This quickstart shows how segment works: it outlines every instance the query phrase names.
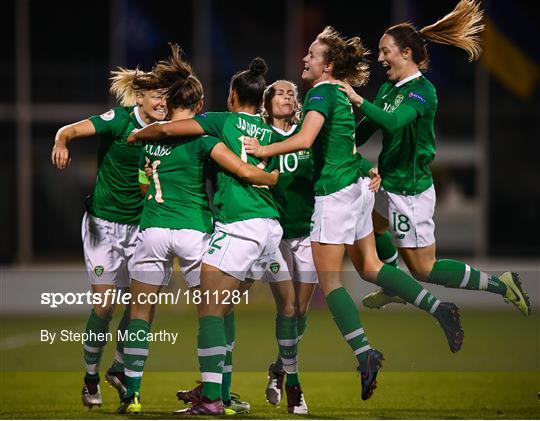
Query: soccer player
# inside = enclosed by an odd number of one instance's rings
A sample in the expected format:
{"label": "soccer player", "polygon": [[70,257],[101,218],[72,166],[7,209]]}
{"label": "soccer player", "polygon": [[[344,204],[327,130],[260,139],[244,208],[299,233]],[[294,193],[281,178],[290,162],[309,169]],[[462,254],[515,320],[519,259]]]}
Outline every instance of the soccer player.
{"label": "soccer player", "polygon": [[[286,390],[289,413],[307,413],[308,410],[300,384],[297,371],[297,357],[291,344],[296,345],[303,337],[307,323],[307,310],[317,282],[317,277],[312,255],[309,237],[310,222],[314,204],[313,167],[310,149],[274,157],[269,164],[270,168],[278,168],[281,174],[278,184],[272,190],[280,216],[280,223],[284,231],[280,247],[284,262],[282,269],[287,275],[282,275],[280,271],[267,270],[264,277],[269,280],[279,313],[283,304],[275,290],[275,281],[290,279],[292,274],[295,316],[297,330],[296,339],[285,339],[278,337],[279,357],[269,366],[268,382],[265,394],[268,402],[274,405],[281,403],[283,384],[286,376]],[[290,81],[278,80],[267,87],[264,94],[262,115],[266,122],[284,137],[275,140],[280,141],[298,132],[301,115],[297,86]],[[371,180],[370,190],[376,191],[380,183],[380,175]],[[284,349],[289,352],[283,364],[284,358],[280,356]],[[277,323],[277,333],[280,333],[279,323]]]}
{"label": "soccer player", "polygon": [[[126,330],[138,339],[126,341],[124,350],[126,397],[118,410],[119,413],[141,413],[140,390],[142,377],[149,350],[146,336],[150,331],[155,307],[140,298],[158,293],[163,285],[167,285],[171,277],[174,255],[179,258],[180,266],[189,288],[198,288],[200,284],[200,270],[203,254],[207,250],[213,228],[212,216],[205,187],[206,169],[210,157],[230,174],[245,182],[273,186],[277,181],[279,174],[266,172],[252,165],[245,163],[219,139],[211,136],[196,136],[186,139],[169,139],[163,142],[142,144],[144,163],[152,168],[150,185],[141,219],[139,237],[133,258],[131,288],[133,299],[131,318]],[[167,108],[170,112],[172,121],[191,118],[201,111],[203,106],[203,87],[187,62],[182,59],[180,47],[171,44],[172,54],[168,60],[160,61],[152,71],[164,86],[171,86],[167,91]],[[230,396],[226,402],[230,408],[233,404]],[[234,402],[234,410],[242,404]],[[136,335],[142,331],[144,335]]]}
{"label": "soccer player", "polygon": [[[111,93],[115,95],[121,105],[102,114],[62,127],[57,132],[51,158],[53,165],[63,171],[71,162],[68,145],[74,139],[99,135],[97,176],[93,192],[87,199],[85,212],[82,223],[82,235],[85,261],[94,294],[103,294],[110,289],[130,290],[129,264],[135,248],[143,200],[140,194],[138,180],[138,163],[141,149],[140,145],[127,145],[126,138],[133,128],[141,128],[153,122],[163,120],[167,114],[164,95],[154,74],[120,68],[112,73]],[[99,384],[99,366],[105,342],[89,340],[84,344],[84,358],[86,366],[82,396],[83,405],[90,407],[103,404]],[[86,325],[86,332],[95,334],[107,333],[114,308],[110,301],[102,304],[94,304]],[[125,389],[124,385],[123,344],[117,341],[115,359],[104,378],[118,390],[120,398],[124,397]],[[129,321],[129,307],[126,308],[118,327],[118,331],[124,331]]]}
{"label": "soccer player", "polygon": [[[223,367],[226,363],[227,345],[228,340],[223,318],[230,310],[230,306],[223,302],[224,293],[236,291],[246,279],[261,279],[267,266],[271,265],[277,253],[282,234],[282,230],[277,219],[279,215],[270,191],[266,186],[247,184],[228,172],[219,171],[214,204],[216,211],[216,224],[208,250],[203,258],[201,282],[201,291],[212,298],[201,303],[199,318],[198,353],[202,376],[202,398],[181,413],[185,415],[219,415],[224,413],[222,394]],[[245,163],[249,162],[260,167],[266,166],[261,160],[247,155],[242,139],[246,136],[256,136],[264,144],[269,143],[275,134],[271,126],[266,125],[257,112],[261,105],[265,85],[266,62],[260,58],[255,58],[248,69],[234,75],[231,81],[228,102],[230,112],[206,113],[191,119],[151,126],[130,135],[128,141],[158,140],[164,137],[208,135],[219,137]],[[284,315],[291,318],[295,310],[289,306],[290,314]]]}
{"label": "soccer player", "polygon": [[344,79],[354,85],[360,85],[366,82],[368,75],[368,68],[364,58],[366,52],[359,37],[346,40],[332,27],[327,27],[310,46],[308,53],[303,59],[305,66],[301,77],[312,86],[304,102],[302,127],[298,133],[286,140],[268,145],[260,145],[255,138],[245,140],[246,152],[262,158],[313,148],[315,203],[310,236],[313,256],[321,289],[336,323],[345,339],[351,347],[359,363],[358,370],[361,375],[362,399],[368,399],[375,389],[377,373],[382,364],[383,354],[370,346],[360,320],[357,306],[341,283],[340,271],[344,254],[347,250],[356,269],[364,279],[382,286],[392,286],[398,295],[435,316],[442,326],[452,352],[456,352],[461,348],[463,336],[457,307],[450,303],[442,303],[410,277],[395,267],[385,265],[378,259],[375,248],[371,216],[375,196],[369,189],[369,163],[355,152],[354,135],[355,123],[351,104],[346,96],[331,82]]}
{"label": "soccer player", "polygon": [[[511,302],[527,317],[531,310],[529,298],[523,290],[517,273],[505,272],[499,277],[489,275],[460,261],[436,258],[436,249],[433,216],[436,199],[432,176],[429,166],[435,155],[435,141],[434,122],[438,101],[434,85],[421,73],[427,69],[429,59],[425,41],[431,41],[455,46],[467,51],[470,61],[477,60],[482,52],[478,37],[483,28],[481,21],[483,13],[476,0],[461,0],[453,11],[435,23],[418,30],[411,23],[403,23],[388,28],[380,39],[378,60],[386,71],[389,81],[382,85],[372,104],[354,92],[350,85],[342,83],[342,90],[366,116],[357,127],[357,139],[360,145],[368,140],[375,131],[380,129],[383,134],[383,147],[378,161],[384,187],[376,196],[374,218],[378,254],[382,258],[397,255],[396,248],[410,270],[418,280],[451,288],[482,290],[501,295],[507,302]],[[382,289],[365,297],[363,301],[366,306],[379,309],[386,304],[395,301],[394,292],[390,289]]]}
{"label": "soccer player", "polygon": [[[271,268],[265,273],[275,300],[278,313],[276,320],[276,330],[278,346],[278,354],[276,360],[270,366],[268,372],[268,384],[265,391],[267,401],[274,406],[281,402],[283,383],[286,377],[287,408],[289,413],[308,414],[308,409],[298,376],[297,345],[304,333],[306,326],[307,310],[317,282],[317,278],[310,247],[309,236],[309,223],[313,209],[314,195],[312,177],[313,169],[310,151],[305,150],[272,158],[269,164],[271,168],[277,168],[280,173],[279,182],[272,191],[280,217],[280,224],[283,229],[283,236],[279,247],[283,258],[280,267]],[[297,132],[301,113],[298,97],[298,88],[293,82],[278,80],[267,87],[264,92],[262,115],[266,123],[271,125],[275,131],[282,135],[282,140]],[[292,318],[282,317],[284,303],[276,289],[278,282],[290,282],[291,277],[294,282],[290,286],[289,293],[295,298],[287,303],[294,305],[294,314]],[[297,329],[287,329],[293,323]]]}

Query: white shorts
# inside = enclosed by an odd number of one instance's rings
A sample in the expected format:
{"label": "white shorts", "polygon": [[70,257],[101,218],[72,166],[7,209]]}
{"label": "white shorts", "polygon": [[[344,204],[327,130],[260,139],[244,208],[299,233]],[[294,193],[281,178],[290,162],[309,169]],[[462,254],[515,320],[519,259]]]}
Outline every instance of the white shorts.
{"label": "white shorts", "polygon": [[134,254],[131,272],[133,279],[148,284],[159,286],[168,284],[172,275],[174,255],[178,257],[180,266],[189,289],[200,285],[200,274],[202,258],[209,244],[210,234],[190,229],[173,229],[152,227],[140,232],[137,246]]}
{"label": "white shorts", "polygon": [[276,259],[280,262],[279,257],[283,263],[279,265],[285,269],[278,271],[273,271],[271,266],[264,276],[263,280],[267,282],[278,282],[291,279],[291,273],[293,281],[304,283],[317,283],[318,280],[311,249],[311,242],[308,236],[291,239],[283,239],[279,244],[280,256]]}
{"label": "white shorts", "polygon": [[118,288],[130,287],[130,267],[137,240],[139,229],[138,225],[123,224],[112,222],[96,217],[85,212],[83,217],[81,230],[85,262],[91,283],[96,284],[114,285]]}
{"label": "white shorts", "polygon": [[412,195],[406,196],[388,192],[382,189],[376,194],[375,205],[375,210],[389,221],[389,227],[395,246],[401,248],[415,248],[428,246],[435,243],[435,238],[434,234],[435,228],[433,217],[435,208],[436,198],[435,190],[432,185],[429,189],[417,195]]}
{"label": "white shorts", "polygon": [[203,262],[216,268],[242,281],[249,279],[260,280],[268,267],[276,267],[273,260],[278,250],[283,231],[277,220],[269,218],[255,218],[247,220],[224,224],[217,222],[208,249],[203,258]]}
{"label": "white shorts", "polygon": [[364,238],[373,231],[373,227],[371,214],[374,202],[374,194],[369,189],[370,178],[360,177],[356,182],[332,194],[324,196],[316,196],[310,238],[314,242],[330,244],[352,244],[357,240]]}

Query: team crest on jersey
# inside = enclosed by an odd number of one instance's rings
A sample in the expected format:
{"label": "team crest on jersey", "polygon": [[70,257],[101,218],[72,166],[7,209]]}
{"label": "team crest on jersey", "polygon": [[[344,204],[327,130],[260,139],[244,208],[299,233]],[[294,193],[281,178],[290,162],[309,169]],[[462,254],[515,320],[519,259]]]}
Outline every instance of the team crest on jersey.
{"label": "team crest on jersey", "polygon": [[115,115],[114,109],[113,111],[112,109],[100,115],[100,118],[106,121],[110,121],[114,119]]}
{"label": "team crest on jersey", "polygon": [[102,275],[104,272],[104,267],[100,265],[94,267],[94,272],[98,277]]}
{"label": "team crest on jersey", "polygon": [[395,99],[394,104],[395,107],[397,108],[403,100],[404,98],[402,94],[398,94]]}
{"label": "team crest on jersey", "polygon": [[270,267],[271,272],[274,274],[278,273],[280,268],[280,264],[276,262],[272,262],[274,263],[271,263],[269,267]]}

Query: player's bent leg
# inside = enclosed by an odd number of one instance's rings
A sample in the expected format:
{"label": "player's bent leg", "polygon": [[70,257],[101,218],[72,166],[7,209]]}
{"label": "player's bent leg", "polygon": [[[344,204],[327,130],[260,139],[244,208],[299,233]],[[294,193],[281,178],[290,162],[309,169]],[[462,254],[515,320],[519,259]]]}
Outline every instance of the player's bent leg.
{"label": "player's bent leg", "polygon": [[[374,386],[376,375],[372,372],[375,368],[367,363],[370,353],[371,347],[361,323],[357,306],[345,288],[341,284],[340,275],[341,265],[345,249],[345,245],[334,245],[312,242],[312,246],[314,261],[317,271],[320,288],[325,295],[327,304],[341,333],[355,354],[361,370],[365,375],[366,381],[362,383],[362,396],[367,396]],[[369,373],[363,370],[371,369]]]}
{"label": "player's bent leg", "polygon": [[[392,241],[392,237],[388,229],[389,224],[387,219],[374,210],[372,214],[377,255],[382,262],[389,265],[398,267],[398,251]],[[367,307],[373,309],[381,309],[386,305],[391,303],[406,304],[406,301],[397,296],[395,292],[387,288],[385,289],[381,288],[376,291],[367,295],[362,299],[362,303]]]}
{"label": "player's bent leg", "polygon": [[435,250],[434,246],[412,249],[400,249],[400,253],[415,276],[423,281],[451,288],[456,288],[472,290],[482,290],[500,295],[506,301],[515,305],[520,312],[526,316],[530,313],[531,306],[529,297],[523,289],[518,274],[514,272],[505,272],[499,277],[493,276],[479,270],[463,262],[449,259],[435,259]]}
{"label": "player's bent leg", "polygon": [[[441,307],[441,303],[434,294],[423,288],[416,280],[397,268],[381,263],[371,250],[372,240],[368,236],[355,242],[353,247],[350,247],[351,260],[364,279],[372,281],[384,288],[388,287],[397,293],[399,297],[419,308],[431,314],[437,319],[445,334],[451,352],[456,352],[461,348],[464,336],[457,307],[451,303],[446,303]],[[379,268],[379,272],[374,272]]]}

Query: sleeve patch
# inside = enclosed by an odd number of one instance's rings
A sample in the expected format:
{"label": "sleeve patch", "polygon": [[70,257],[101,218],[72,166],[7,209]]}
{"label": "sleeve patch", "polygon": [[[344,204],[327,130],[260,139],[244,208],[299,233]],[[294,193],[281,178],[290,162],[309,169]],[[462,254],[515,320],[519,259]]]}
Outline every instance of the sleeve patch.
{"label": "sleeve patch", "polygon": [[411,92],[408,94],[409,98],[413,98],[418,100],[419,101],[423,103],[426,103],[426,100],[420,95],[416,93],[412,92]]}
{"label": "sleeve patch", "polygon": [[322,101],[324,100],[324,96],[314,96],[309,98],[308,103],[309,103],[313,101]]}
{"label": "sleeve patch", "polygon": [[105,121],[110,121],[114,119],[115,115],[115,111],[112,109],[100,115],[100,118]]}
{"label": "sleeve patch", "polygon": [[206,118],[208,117],[207,113],[201,113],[203,114],[199,114],[198,117],[202,118]]}

